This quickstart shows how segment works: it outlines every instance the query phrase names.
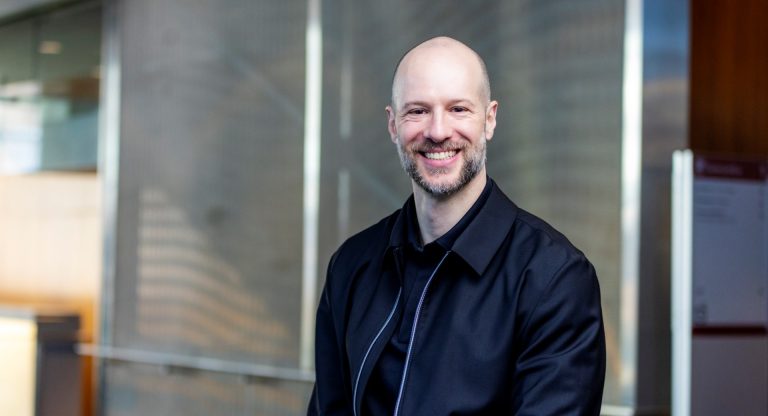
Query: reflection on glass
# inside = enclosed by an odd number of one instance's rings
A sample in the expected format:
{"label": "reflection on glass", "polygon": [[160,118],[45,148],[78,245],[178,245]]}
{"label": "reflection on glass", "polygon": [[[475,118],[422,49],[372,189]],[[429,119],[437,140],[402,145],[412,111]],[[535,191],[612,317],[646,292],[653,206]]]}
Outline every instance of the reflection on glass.
{"label": "reflection on glass", "polygon": [[248,293],[247,276],[215,252],[216,242],[195,226],[181,208],[173,205],[166,194],[158,189],[145,189],[141,197],[142,210],[140,216],[138,259],[138,280],[136,290],[136,333],[145,345],[173,350],[187,349],[209,355],[224,352],[245,361],[252,360],[253,355],[270,357],[283,362],[294,362],[297,353],[292,331],[280,317],[275,316],[268,303],[266,293]]}
{"label": "reflection on glass", "polygon": [[44,170],[94,170],[97,163],[97,141],[101,16],[100,7],[95,4],[86,4],[34,17],[0,27],[0,173],[23,173]]}
{"label": "reflection on glass", "polygon": [[0,172],[5,173],[26,172],[33,171],[39,168],[40,164],[42,129],[42,109],[35,99],[21,99],[24,95],[17,91],[27,89],[35,91],[38,84],[32,83],[17,83],[1,87],[0,91]]}

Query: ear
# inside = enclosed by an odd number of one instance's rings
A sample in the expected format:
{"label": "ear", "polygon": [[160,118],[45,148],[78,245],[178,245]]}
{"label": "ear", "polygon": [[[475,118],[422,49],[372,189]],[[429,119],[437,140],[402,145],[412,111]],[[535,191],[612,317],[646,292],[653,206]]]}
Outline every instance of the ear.
{"label": "ear", "polygon": [[387,116],[387,125],[392,141],[396,143],[397,137],[396,123],[395,116],[395,112],[391,105],[387,105],[385,109]]}
{"label": "ear", "polygon": [[490,141],[492,138],[495,130],[496,124],[496,117],[498,106],[498,102],[494,100],[490,102],[486,109],[485,122],[485,130],[486,140]]}

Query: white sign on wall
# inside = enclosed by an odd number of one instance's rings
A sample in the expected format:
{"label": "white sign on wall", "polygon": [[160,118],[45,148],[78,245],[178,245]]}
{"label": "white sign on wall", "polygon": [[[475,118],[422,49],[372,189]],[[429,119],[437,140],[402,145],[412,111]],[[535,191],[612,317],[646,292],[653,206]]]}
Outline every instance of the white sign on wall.
{"label": "white sign on wall", "polygon": [[768,305],[766,294],[768,283],[768,239],[766,235],[766,201],[767,195],[766,164],[762,162],[727,160],[698,156],[694,157],[692,261],[693,280],[692,295],[692,318],[694,327],[764,327],[768,322]]}
{"label": "white sign on wall", "polygon": [[768,413],[768,274],[768,161],[751,161],[696,155],[689,150],[675,152],[673,169],[672,255],[673,416],[717,416],[725,414],[764,416]]}

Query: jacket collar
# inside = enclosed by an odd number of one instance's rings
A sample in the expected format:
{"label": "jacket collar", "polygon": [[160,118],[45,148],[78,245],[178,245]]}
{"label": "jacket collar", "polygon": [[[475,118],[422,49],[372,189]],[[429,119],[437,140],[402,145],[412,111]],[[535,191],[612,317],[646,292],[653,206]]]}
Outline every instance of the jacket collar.
{"label": "jacket collar", "polygon": [[[482,275],[503,242],[507,237],[517,216],[518,208],[506,196],[489,176],[491,189],[490,194],[477,214],[455,241],[451,250],[465,261],[478,275]],[[413,195],[406,202],[403,208],[398,213],[391,230],[388,250],[389,254],[407,242],[407,237],[404,232],[407,220],[405,212],[413,202]]]}
{"label": "jacket collar", "polygon": [[454,243],[453,251],[463,258],[475,271],[478,275],[482,275],[500,247],[509,234],[518,214],[518,208],[498,187],[489,177],[492,182],[491,194],[478,214]]}

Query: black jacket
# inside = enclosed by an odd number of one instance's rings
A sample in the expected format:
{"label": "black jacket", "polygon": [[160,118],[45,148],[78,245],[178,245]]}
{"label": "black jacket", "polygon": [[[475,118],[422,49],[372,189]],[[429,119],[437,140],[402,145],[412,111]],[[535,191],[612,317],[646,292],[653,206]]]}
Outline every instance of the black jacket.
{"label": "black jacket", "polygon": [[[407,416],[478,415],[599,415],[605,372],[605,347],[598,281],[590,261],[561,234],[540,219],[514,205],[494,184],[485,205],[456,241],[428,284],[416,318],[411,353],[407,359],[398,414]],[[391,324],[402,312],[398,301],[402,282],[395,259],[397,247],[389,246],[392,231],[403,220],[400,210],[346,241],[332,257],[317,313],[316,340],[316,384],[310,402],[308,415],[359,415],[360,405],[371,370],[395,327]]]}

